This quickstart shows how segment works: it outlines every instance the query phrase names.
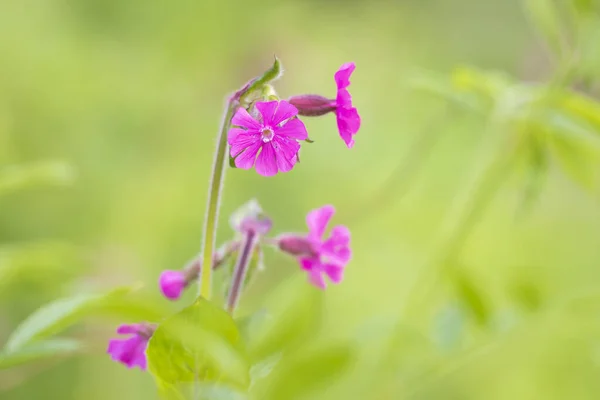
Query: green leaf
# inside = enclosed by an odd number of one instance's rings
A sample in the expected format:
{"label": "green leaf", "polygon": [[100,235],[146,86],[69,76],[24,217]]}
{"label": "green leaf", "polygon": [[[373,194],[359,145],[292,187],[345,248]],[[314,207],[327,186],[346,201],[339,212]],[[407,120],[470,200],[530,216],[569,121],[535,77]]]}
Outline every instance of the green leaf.
{"label": "green leaf", "polygon": [[319,390],[331,385],[345,373],[353,363],[354,359],[351,347],[347,345],[333,345],[314,351],[309,354],[304,353],[282,363],[276,369],[273,374],[273,378],[270,382],[265,395],[260,399],[287,400],[306,398]]}
{"label": "green leaf", "polygon": [[236,388],[245,389],[249,383],[249,365],[246,359],[241,336],[231,316],[221,308],[202,298],[198,298],[195,303],[162,322],[151,338],[146,352],[150,371],[158,382],[163,382],[172,386],[198,381],[205,382],[220,382],[231,385]]}
{"label": "green leaf", "polygon": [[274,81],[280,77],[283,73],[283,68],[281,63],[279,59],[275,57],[273,65],[259,77],[253,80],[248,87],[241,96],[240,101],[243,104],[247,98],[253,94],[258,91],[262,91],[264,86]]}
{"label": "green leaf", "polygon": [[491,319],[491,309],[488,300],[478,286],[467,272],[458,268],[452,268],[452,280],[459,299],[464,306],[474,318],[477,323],[484,326],[488,325]]}
{"label": "green leaf", "polygon": [[289,350],[299,344],[310,340],[316,333],[320,325],[323,305],[323,292],[307,284],[303,278],[301,282],[295,279],[281,285],[270,297],[268,301],[271,316],[260,325],[249,339],[249,350],[252,360],[259,361],[281,351]]}
{"label": "green leaf", "polygon": [[600,103],[593,99],[584,95],[572,92],[561,93],[561,94],[557,101],[559,109],[567,114],[577,118],[581,121],[586,122],[592,129],[590,130],[600,137]]}
{"label": "green leaf", "polygon": [[48,161],[44,162],[40,162],[27,165],[18,165],[5,167],[0,170],[0,196],[14,192],[31,186],[44,185],[64,185],[73,183],[75,175],[74,171],[69,164],[61,161]]}
{"label": "green leaf", "polygon": [[6,351],[0,352],[0,370],[13,367],[30,362],[50,358],[69,355],[79,351],[82,347],[80,342],[74,340],[57,338],[33,343],[13,351]]}
{"label": "green leaf", "polygon": [[563,137],[555,135],[549,141],[551,151],[559,162],[565,174],[582,187],[587,190],[593,191],[595,187],[598,170],[598,155],[591,151],[589,147],[582,143],[572,140],[568,140]]}
{"label": "green leaf", "polygon": [[80,295],[68,298],[60,299],[41,307],[31,315],[16,328],[9,338],[5,346],[6,351],[13,352],[17,349],[35,341],[51,336],[60,332],[74,324],[84,317],[102,310],[105,305],[113,305],[115,301],[121,301],[131,290],[131,288],[119,288],[104,294],[86,295]]}
{"label": "green leaf", "polygon": [[540,198],[548,173],[550,162],[548,152],[543,143],[543,138],[540,138],[540,132],[534,131],[522,132],[524,139],[524,148],[521,149],[525,172],[525,183],[517,213],[528,213]]}

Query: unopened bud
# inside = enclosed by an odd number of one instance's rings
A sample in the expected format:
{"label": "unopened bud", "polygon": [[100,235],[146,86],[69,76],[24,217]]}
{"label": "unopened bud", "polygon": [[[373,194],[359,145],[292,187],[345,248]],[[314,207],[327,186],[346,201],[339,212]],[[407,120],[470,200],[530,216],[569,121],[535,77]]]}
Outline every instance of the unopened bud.
{"label": "unopened bud", "polygon": [[293,96],[287,101],[298,109],[299,115],[304,116],[320,116],[336,110],[336,101],[324,97],[319,95],[308,94],[306,95]]}
{"label": "unopened bud", "polygon": [[291,234],[282,235],[277,238],[277,242],[279,249],[291,255],[296,256],[313,256],[316,252],[313,243],[307,238],[302,236]]}

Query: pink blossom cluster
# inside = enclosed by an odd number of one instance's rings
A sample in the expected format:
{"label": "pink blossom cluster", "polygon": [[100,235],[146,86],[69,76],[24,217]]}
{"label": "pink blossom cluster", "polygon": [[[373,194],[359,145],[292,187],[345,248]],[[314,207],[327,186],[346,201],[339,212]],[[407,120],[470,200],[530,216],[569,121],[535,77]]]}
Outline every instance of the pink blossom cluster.
{"label": "pink blossom cluster", "polygon": [[[230,156],[236,167],[247,170],[253,168],[262,176],[273,176],[280,172],[288,172],[297,164],[302,141],[309,141],[307,129],[298,116],[318,116],[335,113],[339,134],[348,148],[352,148],[355,142],[354,137],[360,128],[361,120],[348,91],[351,76],[355,68],[354,63],[345,63],[334,75],[337,91],[335,99],[312,94],[295,96],[288,100],[274,99],[272,95],[246,104],[240,104],[233,115],[227,137]],[[295,258],[311,284],[320,289],[326,289],[328,281],[334,284],[340,283],[351,257],[349,229],[342,225],[334,226],[327,235],[326,230],[336,210],[331,204],[308,212],[306,218],[308,233],[287,233],[271,238],[267,237],[273,225],[270,218],[266,217],[256,201],[249,201],[230,218],[235,237],[223,245],[216,253],[209,268],[216,269],[232,257],[237,257],[235,276],[230,289],[235,298],[229,311],[233,312],[255,253],[262,257],[261,246],[265,244],[275,245],[277,249]],[[147,365],[146,354],[147,345],[156,328],[153,324],[139,323],[119,326],[116,333],[127,337],[110,340],[107,351],[113,360],[120,362],[130,368],[137,367],[145,371]],[[164,270],[159,279],[160,292],[169,300],[179,299],[187,287],[198,280],[202,266],[198,257],[194,257],[182,270]]]}

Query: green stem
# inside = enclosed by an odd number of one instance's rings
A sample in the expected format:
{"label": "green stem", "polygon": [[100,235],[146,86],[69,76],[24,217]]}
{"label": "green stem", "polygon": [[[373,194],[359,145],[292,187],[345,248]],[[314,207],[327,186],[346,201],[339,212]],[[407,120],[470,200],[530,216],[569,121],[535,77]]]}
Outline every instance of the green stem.
{"label": "green stem", "polygon": [[[279,60],[275,58],[273,65],[261,76],[252,80],[229,98],[219,133],[217,137],[217,146],[214,159],[208,197],[207,207],[204,222],[203,240],[201,251],[202,266],[211,266],[215,250],[216,234],[219,210],[221,201],[221,193],[223,185],[227,158],[227,136],[231,123],[232,117],[240,104],[245,105],[249,97],[269,83],[279,78],[282,73],[282,66]],[[212,268],[206,268],[202,267],[200,272],[199,287],[199,295],[207,299],[211,298],[212,280]]]}
{"label": "green stem", "polygon": [[[229,100],[217,139],[217,146],[213,163],[207,206],[205,217],[202,248],[201,252],[202,256],[202,266],[211,266],[215,250],[216,234],[218,217],[221,200],[221,195],[224,179],[227,156],[227,135],[234,112],[238,104],[236,100]],[[212,268],[207,268],[203,267],[200,272],[199,287],[199,295],[210,300],[212,285]]]}

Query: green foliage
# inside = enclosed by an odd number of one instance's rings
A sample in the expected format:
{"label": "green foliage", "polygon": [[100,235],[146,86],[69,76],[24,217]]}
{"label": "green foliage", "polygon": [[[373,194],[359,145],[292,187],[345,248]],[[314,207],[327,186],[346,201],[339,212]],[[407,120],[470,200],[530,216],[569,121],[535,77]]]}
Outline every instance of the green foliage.
{"label": "green foliage", "polygon": [[73,168],[68,164],[62,161],[48,161],[44,162],[40,162],[27,165],[17,165],[0,168],[0,196],[15,192],[29,187],[33,187],[41,185],[64,185],[73,183],[75,174]]}
{"label": "green foliage", "polygon": [[109,310],[115,310],[115,303],[122,305],[115,311],[119,314],[128,308],[126,298],[130,293],[132,288],[118,288],[103,294],[80,295],[54,301],[40,308],[20,324],[13,332],[6,343],[5,350],[12,353],[30,344],[50,337],[65,330],[86,317],[103,313]]}
{"label": "green foliage", "polygon": [[220,307],[202,298],[198,298],[195,303],[163,321],[156,330],[148,345],[147,354],[149,369],[155,378],[159,387],[167,388],[165,394],[166,398],[172,398],[173,394],[167,395],[168,392],[179,392],[177,386],[181,384],[194,384],[194,382],[219,382],[244,390],[250,383],[249,366],[239,331],[231,316]]}
{"label": "green foliage", "polygon": [[302,282],[300,286],[298,281],[292,280],[283,284],[270,294],[270,300],[265,301],[269,306],[269,314],[267,319],[259,313],[254,321],[254,328],[249,337],[248,347],[251,358],[254,362],[258,362],[285,350],[289,351],[294,349],[310,340],[311,335],[318,330],[322,321],[323,293]]}
{"label": "green foliage", "polygon": [[342,344],[329,344],[318,349],[298,354],[288,360],[282,360],[269,378],[268,386],[265,393],[259,398],[272,400],[283,399],[308,399],[316,392],[331,385],[348,371],[355,362],[351,346]]}
{"label": "green foliage", "polygon": [[54,338],[54,339],[43,340],[24,345],[11,350],[7,348],[0,353],[0,370],[10,368],[31,362],[47,359],[55,359],[56,357],[65,356],[75,353],[83,347],[80,342],[75,340],[69,339]]}

